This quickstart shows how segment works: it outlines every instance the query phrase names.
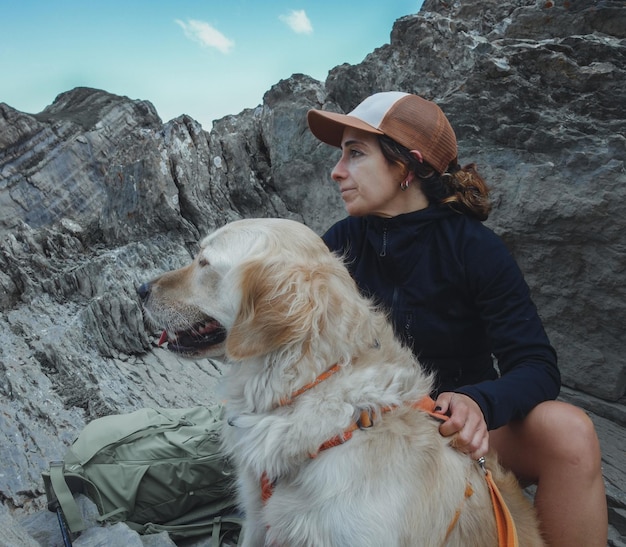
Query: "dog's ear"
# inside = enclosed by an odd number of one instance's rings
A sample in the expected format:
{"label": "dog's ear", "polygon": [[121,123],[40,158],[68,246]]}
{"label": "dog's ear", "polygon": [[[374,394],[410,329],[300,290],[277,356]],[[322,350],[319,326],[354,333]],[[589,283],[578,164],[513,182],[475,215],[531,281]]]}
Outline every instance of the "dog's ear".
{"label": "dog's ear", "polygon": [[327,329],[330,316],[337,316],[341,305],[337,296],[330,296],[331,285],[336,283],[336,267],[332,264],[300,264],[277,260],[271,261],[264,260],[247,263],[241,270],[240,287],[242,294],[241,306],[226,341],[226,352],[229,357],[236,360],[267,354],[280,348],[288,348],[293,351],[306,351],[313,337],[319,336],[322,330]]}

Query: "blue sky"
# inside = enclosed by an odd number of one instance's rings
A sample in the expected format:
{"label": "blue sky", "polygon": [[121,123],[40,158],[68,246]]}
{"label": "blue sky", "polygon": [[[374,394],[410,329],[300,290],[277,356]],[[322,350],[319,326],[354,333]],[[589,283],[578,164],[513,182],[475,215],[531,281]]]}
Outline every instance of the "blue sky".
{"label": "blue sky", "polygon": [[320,0],[125,0],[0,0],[0,100],[21,111],[35,113],[52,103],[58,94],[78,86],[94,87],[135,99],[145,99],[153,103],[164,121],[187,113],[209,130],[214,119],[260,105],[264,93],[275,83],[296,73],[305,73],[323,82],[329,70],[342,63],[357,64],[376,48],[388,43],[394,21],[402,16],[417,13],[424,0],[363,0],[359,2]]}

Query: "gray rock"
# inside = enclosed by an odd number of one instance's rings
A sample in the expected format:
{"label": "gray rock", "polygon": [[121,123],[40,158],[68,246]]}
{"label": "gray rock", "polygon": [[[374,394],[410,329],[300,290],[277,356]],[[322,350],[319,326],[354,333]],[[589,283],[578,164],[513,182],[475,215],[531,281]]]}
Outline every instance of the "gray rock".
{"label": "gray rock", "polygon": [[4,504],[0,504],[0,547],[39,547],[40,545],[17,520],[13,518]]}
{"label": "gray rock", "polygon": [[[603,442],[605,480],[611,510],[611,544],[623,544],[623,517],[626,506],[626,478],[624,474],[626,362],[623,356],[626,311],[626,218],[621,210],[626,194],[625,78],[626,70],[626,7],[619,1],[469,0],[426,0],[420,13],[398,19],[391,30],[390,41],[367,56],[361,64],[336,66],[322,83],[299,73],[272,86],[258,106],[216,121],[208,132],[186,115],[163,124],[152,104],[81,87],[62,94],[42,112],[31,116],[0,103],[0,469],[0,540],[9,545],[55,544],[56,516],[46,510],[40,473],[60,457],[87,421],[111,413],[127,412],[143,406],[187,406],[215,400],[222,363],[182,361],[155,345],[158,334],[145,327],[134,288],[157,274],[189,262],[203,234],[237,217],[278,216],[301,220],[320,233],[345,213],[329,174],[338,154],[313,138],[306,127],[305,112],[312,107],[347,112],[371,92],[393,89],[415,92],[440,103],[457,132],[462,163],[475,162],[493,190],[495,207],[488,224],[504,238],[525,274],[549,334],[558,351],[565,386],[562,397],[589,410]],[[87,545],[118,544],[171,545],[169,538],[139,537],[123,525],[91,528],[79,540]]]}

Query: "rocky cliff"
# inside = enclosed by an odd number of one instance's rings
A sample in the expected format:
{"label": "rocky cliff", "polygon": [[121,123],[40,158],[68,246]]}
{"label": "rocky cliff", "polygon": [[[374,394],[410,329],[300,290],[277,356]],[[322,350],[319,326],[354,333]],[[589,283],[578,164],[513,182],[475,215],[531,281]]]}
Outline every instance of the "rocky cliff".
{"label": "rocky cliff", "polygon": [[[602,435],[614,545],[625,545],[626,483],[623,476],[626,372],[624,333],[626,322],[626,218],[621,208],[626,197],[626,9],[622,1],[468,0],[426,0],[420,13],[399,19],[391,30],[390,43],[375,50],[358,65],[335,67],[323,83],[298,74],[271,87],[258,107],[216,121],[208,132],[186,115],[163,124],[152,104],[81,87],[64,93],[40,114],[26,114],[0,103],[0,541],[0,545],[54,545],[52,515],[43,510],[41,471],[58,458],[88,419],[150,405],[186,407],[212,399],[220,372],[220,363],[179,361],[155,346],[154,333],[146,331],[134,289],[139,283],[189,260],[201,235],[228,221],[241,217],[276,216],[300,219],[320,233],[344,213],[329,173],[337,154],[308,134],[304,115],[310,107],[346,111],[374,91],[397,89],[416,93],[440,103],[457,131],[461,162],[475,162],[492,187],[496,205],[488,224],[504,238],[524,271],[549,334],[558,350],[565,385],[563,397],[589,409]],[[85,535],[76,545],[97,545]]]}

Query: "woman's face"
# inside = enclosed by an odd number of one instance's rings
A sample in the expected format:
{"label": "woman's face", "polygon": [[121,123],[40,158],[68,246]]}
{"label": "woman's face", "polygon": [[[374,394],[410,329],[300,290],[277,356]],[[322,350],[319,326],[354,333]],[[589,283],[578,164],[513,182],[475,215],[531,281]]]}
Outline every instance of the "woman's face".
{"label": "woman's face", "polygon": [[401,190],[400,184],[405,178],[404,174],[399,166],[389,164],[383,155],[377,137],[372,134],[354,128],[346,127],[342,140],[342,156],[331,172],[331,176],[338,184],[348,214],[352,216],[375,215],[379,216],[390,217],[407,212],[407,203],[409,195]]}

